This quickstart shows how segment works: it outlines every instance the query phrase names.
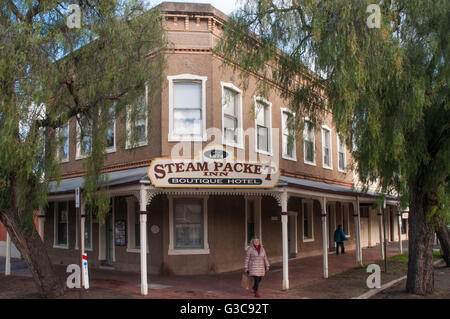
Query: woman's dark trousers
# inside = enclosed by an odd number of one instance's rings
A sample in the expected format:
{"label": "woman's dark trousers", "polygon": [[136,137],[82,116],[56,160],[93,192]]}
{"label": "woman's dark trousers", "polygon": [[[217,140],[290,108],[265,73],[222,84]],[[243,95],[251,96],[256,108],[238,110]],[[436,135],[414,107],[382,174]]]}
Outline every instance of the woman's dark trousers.
{"label": "woman's dark trousers", "polygon": [[253,289],[254,291],[258,291],[259,285],[262,279],[262,277],[260,276],[253,276],[254,280],[254,284]]}

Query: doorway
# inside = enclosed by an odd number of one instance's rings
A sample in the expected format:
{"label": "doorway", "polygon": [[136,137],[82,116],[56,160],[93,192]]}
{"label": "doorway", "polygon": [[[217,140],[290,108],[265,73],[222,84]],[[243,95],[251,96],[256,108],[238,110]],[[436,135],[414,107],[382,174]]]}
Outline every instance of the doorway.
{"label": "doorway", "polygon": [[336,227],[336,218],[335,203],[328,203],[327,206],[328,219],[329,243],[328,247],[330,252],[334,252],[335,250],[334,234]]}
{"label": "doorway", "polygon": [[114,199],[112,199],[110,205],[110,211],[106,214],[104,223],[102,226],[99,222],[99,258],[101,265],[106,267],[110,269],[115,261],[114,231]]}
{"label": "doorway", "polygon": [[297,219],[298,213],[296,212],[288,212],[288,254],[289,258],[296,258],[297,256]]}
{"label": "doorway", "polygon": [[114,244],[113,223],[112,212],[109,212],[105,218],[105,266],[112,266],[113,264],[113,250]]}

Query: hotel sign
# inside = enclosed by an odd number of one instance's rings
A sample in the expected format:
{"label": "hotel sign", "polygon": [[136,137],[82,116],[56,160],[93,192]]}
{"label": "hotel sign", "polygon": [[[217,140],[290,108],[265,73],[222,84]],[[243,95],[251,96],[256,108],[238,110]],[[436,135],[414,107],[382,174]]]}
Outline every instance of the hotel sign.
{"label": "hotel sign", "polygon": [[216,147],[204,150],[198,158],[191,159],[181,158],[158,158],[154,159],[148,169],[148,175],[150,180],[155,187],[203,188],[272,188],[277,185],[280,175],[279,169],[276,164],[272,162],[240,161],[233,158],[232,154],[221,148]]}

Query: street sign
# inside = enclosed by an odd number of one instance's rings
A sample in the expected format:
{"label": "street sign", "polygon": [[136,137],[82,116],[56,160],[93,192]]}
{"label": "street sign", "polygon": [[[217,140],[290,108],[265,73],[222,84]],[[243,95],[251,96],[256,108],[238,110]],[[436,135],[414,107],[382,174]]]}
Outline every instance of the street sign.
{"label": "street sign", "polygon": [[83,277],[84,281],[84,287],[85,289],[89,289],[89,284],[88,267],[87,254],[85,253],[83,253],[82,256]]}
{"label": "street sign", "polygon": [[75,190],[75,204],[76,208],[80,208],[80,189],[78,186]]}
{"label": "street sign", "polygon": [[402,213],[402,219],[408,219],[409,213]]}

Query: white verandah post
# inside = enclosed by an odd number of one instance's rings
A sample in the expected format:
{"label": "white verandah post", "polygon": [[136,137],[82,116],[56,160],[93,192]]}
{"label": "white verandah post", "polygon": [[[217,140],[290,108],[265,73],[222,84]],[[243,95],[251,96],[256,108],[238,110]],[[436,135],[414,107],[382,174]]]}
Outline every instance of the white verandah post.
{"label": "white verandah post", "polygon": [[[83,255],[85,252],[85,203],[83,198],[81,198],[80,205],[80,212],[81,216],[80,231],[81,238],[80,239],[80,244],[81,254]],[[85,280],[84,271],[81,271],[82,284],[83,288],[85,284]]]}
{"label": "white verandah post", "polygon": [[287,192],[283,191],[281,194],[281,210],[282,232],[282,250],[283,272],[282,289],[285,290],[289,289],[288,258],[288,226],[287,224],[288,220],[287,205],[288,199]]}
{"label": "white verandah post", "polygon": [[361,234],[360,213],[359,198],[357,198],[357,201],[353,203],[354,207],[354,218],[356,238],[356,254],[355,252],[356,258],[356,263],[361,266],[362,266],[362,253]]}
{"label": "white verandah post", "polygon": [[147,192],[143,185],[141,185],[139,203],[140,201],[140,253],[141,287],[141,294],[145,296],[148,294],[147,269]]}
{"label": "white verandah post", "polygon": [[328,241],[327,222],[327,218],[326,201],[326,197],[324,197],[320,200],[322,212],[321,214],[322,222],[322,230],[323,252],[323,276],[324,278],[328,278]]}

